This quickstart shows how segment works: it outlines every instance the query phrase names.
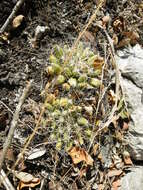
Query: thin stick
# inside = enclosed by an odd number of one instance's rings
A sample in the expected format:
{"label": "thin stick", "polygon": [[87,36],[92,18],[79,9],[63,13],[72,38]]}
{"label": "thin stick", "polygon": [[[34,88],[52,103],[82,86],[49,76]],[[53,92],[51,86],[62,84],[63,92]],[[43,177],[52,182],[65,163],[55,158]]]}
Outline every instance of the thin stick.
{"label": "thin stick", "polygon": [[3,184],[6,189],[7,190],[15,190],[15,189],[6,175],[7,174],[3,171],[5,170],[1,170],[0,175],[0,180],[1,180]]}
{"label": "thin stick", "polygon": [[112,109],[109,117],[106,123],[104,123],[94,135],[89,146],[89,151],[93,143],[95,138],[98,134],[112,123],[115,118],[116,118],[115,113],[117,110],[117,106],[119,98],[119,91],[120,85],[119,74],[119,70],[118,66],[116,62],[115,55],[115,51],[112,39],[111,38],[107,32],[102,26],[98,25],[97,26],[103,30],[109,43],[111,52],[111,56],[113,64],[114,68],[115,66],[116,80],[116,87],[115,91],[116,95],[115,103]]}
{"label": "thin stick", "polygon": [[42,117],[45,112],[46,106],[47,100],[48,102],[48,96],[45,101],[40,114],[37,122],[35,128],[34,128],[32,133],[29,137],[25,145],[22,150],[22,151],[19,156],[14,165],[12,168],[13,169],[17,166],[23,155],[24,155],[25,151],[31,142],[34,137],[36,133],[39,128]]}
{"label": "thin stick", "polygon": [[10,128],[8,135],[8,137],[7,137],[3,147],[3,151],[2,156],[0,162],[0,171],[1,171],[3,163],[9,147],[11,143],[13,136],[15,130],[19,119],[19,114],[22,106],[29,90],[31,86],[32,82],[32,79],[27,85],[23,92],[22,96],[21,96],[18,104],[16,108],[16,110],[13,117]]}
{"label": "thin stick", "polygon": [[26,0],[19,0],[16,4],[11,13],[7,19],[4,24],[1,28],[0,30],[0,34],[4,32],[7,28],[10,23],[13,19],[17,12],[24,2]]}
{"label": "thin stick", "polygon": [[79,33],[79,35],[76,40],[72,47],[71,51],[68,58],[67,57],[66,63],[70,60],[74,52],[74,51],[76,48],[80,40],[85,33],[86,31],[96,18],[97,14],[102,6],[105,0],[100,0],[100,2],[97,7],[97,8],[90,18],[88,22],[85,26],[83,30]]}
{"label": "thin stick", "polygon": [[0,103],[6,108],[7,108],[8,111],[13,115],[14,114],[12,110],[2,101],[0,99]]}

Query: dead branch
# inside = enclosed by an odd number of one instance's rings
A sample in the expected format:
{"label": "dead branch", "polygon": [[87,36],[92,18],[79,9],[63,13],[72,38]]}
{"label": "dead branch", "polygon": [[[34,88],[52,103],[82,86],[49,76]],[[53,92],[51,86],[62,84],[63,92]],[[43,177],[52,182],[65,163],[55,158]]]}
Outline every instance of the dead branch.
{"label": "dead branch", "polygon": [[3,184],[6,189],[7,190],[15,190],[15,189],[6,175],[6,174],[3,169],[2,169],[0,173],[0,180],[1,180]]}
{"label": "dead branch", "polygon": [[0,30],[0,34],[4,32],[7,28],[9,24],[10,24],[17,12],[24,2],[26,0],[19,0],[16,4],[11,13],[3,25]]}
{"label": "dead branch", "polygon": [[0,171],[1,171],[4,160],[7,153],[7,151],[11,143],[13,136],[15,130],[19,119],[19,114],[22,106],[27,95],[27,93],[28,93],[32,83],[32,79],[27,85],[23,92],[21,97],[20,98],[19,102],[16,108],[16,110],[13,117],[10,128],[8,135],[8,137],[7,137],[3,147],[3,151],[2,156],[0,162]]}

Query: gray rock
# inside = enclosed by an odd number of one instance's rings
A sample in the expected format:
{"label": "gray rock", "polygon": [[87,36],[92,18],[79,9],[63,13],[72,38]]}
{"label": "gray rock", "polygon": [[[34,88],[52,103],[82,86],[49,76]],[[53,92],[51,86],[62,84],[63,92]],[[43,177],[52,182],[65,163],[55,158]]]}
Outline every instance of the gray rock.
{"label": "gray rock", "polygon": [[131,168],[131,172],[127,173],[124,177],[121,178],[121,188],[120,186],[119,190],[139,190],[143,189],[143,166],[137,166],[139,167]]}
{"label": "gray rock", "polygon": [[129,138],[128,136],[129,142],[129,150],[131,155],[133,159],[138,160],[143,160],[143,100],[143,49],[138,45],[134,46],[134,47],[129,49],[128,51],[126,50],[118,52],[117,61],[119,68],[121,72],[120,80],[123,91],[124,97],[127,104],[128,109],[130,113],[131,119],[131,121],[129,125]]}

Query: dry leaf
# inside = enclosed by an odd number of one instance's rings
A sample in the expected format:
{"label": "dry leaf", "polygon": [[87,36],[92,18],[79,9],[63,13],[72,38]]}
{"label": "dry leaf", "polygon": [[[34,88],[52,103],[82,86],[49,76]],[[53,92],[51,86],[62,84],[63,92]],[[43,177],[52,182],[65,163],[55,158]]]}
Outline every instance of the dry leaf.
{"label": "dry leaf", "polygon": [[121,186],[121,182],[120,179],[117,180],[112,183],[112,190],[119,190],[117,189]]}
{"label": "dry leaf", "polygon": [[115,103],[116,99],[116,95],[114,91],[113,90],[109,90],[108,95],[109,93],[109,100],[111,103]]}
{"label": "dry leaf", "polygon": [[123,139],[123,135],[120,131],[116,131],[116,138],[118,141],[122,141]]}
{"label": "dry leaf", "polygon": [[102,57],[98,56],[96,56],[96,57],[93,64],[94,69],[97,69],[95,70],[100,69],[101,70],[104,63],[104,59]]}
{"label": "dry leaf", "polygon": [[17,189],[17,190],[21,190],[22,189],[25,187],[31,187],[31,188],[36,186],[40,184],[40,179],[37,178],[37,181],[32,182],[34,181],[27,183],[20,181],[18,186]]}
{"label": "dry leaf", "polygon": [[79,173],[80,178],[83,178],[81,177],[85,176],[87,169],[88,168],[84,168],[80,170]]}
{"label": "dry leaf", "polygon": [[12,170],[12,173],[21,181],[25,183],[34,182],[38,180],[40,179],[36,178],[32,175],[28,173],[24,172],[20,172]]}
{"label": "dry leaf", "polygon": [[124,158],[124,163],[127,165],[133,165],[132,161],[130,157],[126,157],[128,158]]}
{"label": "dry leaf", "polygon": [[128,151],[124,151],[123,154],[123,159],[125,164],[128,165],[133,165],[132,161],[130,157],[130,155]]}
{"label": "dry leaf", "polygon": [[122,35],[123,35],[123,39],[121,40],[117,46],[119,48],[123,47],[129,44],[136,44],[139,38],[139,34],[138,33],[133,31],[128,31],[130,32],[123,32]]}
{"label": "dry leaf", "polygon": [[55,181],[50,181],[48,184],[49,187],[48,190],[62,190],[63,189],[59,182]]}
{"label": "dry leaf", "polygon": [[39,148],[33,149],[31,153],[28,154],[30,155],[26,158],[29,160],[32,160],[38,158],[42,156],[46,153],[46,149],[43,147]]}
{"label": "dry leaf", "polygon": [[119,17],[115,19],[113,23],[113,27],[115,31],[120,32],[124,31],[125,26],[125,22],[123,17]]}
{"label": "dry leaf", "polygon": [[12,170],[12,173],[20,180],[19,184],[17,188],[17,190],[20,190],[25,187],[34,187],[40,184],[40,179],[35,177],[32,175],[28,173],[24,172],[20,172]]}
{"label": "dry leaf", "polygon": [[130,32],[123,32],[123,36],[126,36],[124,37],[129,38],[131,43],[136,43],[139,38],[139,34],[137,32],[133,31],[128,31]]}
{"label": "dry leaf", "polygon": [[[15,161],[15,157],[13,153],[13,151],[10,147],[8,150],[5,158],[10,161],[14,161],[13,162]],[[3,153],[3,149],[1,149],[0,152],[0,160],[1,158]]]}
{"label": "dry leaf", "polygon": [[112,41],[113,39],[113,44],[116,45],[118,44],[118,36],[115,34],[113,34]]}
{"label": "dry leaf", "polygon": [[82,148],[78,147],[74,147],[68,152],[71,157],[74,164],[77,164],[83,161],[88,165],[93,165],[93,160],[91,156]]}
{"label": "dry leaf", "polygon": [[95,43],[93,42],[95,42],[95,38],[94,37],[91,33],[92,32],[86,31],[83,36],[83,39],[87,42]]}
{"label": "dry leaf", "polygon": [[129,127],[127,123],[125,122],[124,122],[122,127],[122,131],[123,130],[125,131],[129,129]]}
{"label": "dry leaf", "polygon": [[98,190],[104,190],[105,186],[104,184],[99,184],[98,186]]}
{"label": "dry leaf", "polygon": [[120,170],[112,169],[114,170],[110,170],[107,175],[108,175],[108,177],[120,176],[123,172],[124,171]]}
{"label": "dry leaf", "polygon": [[93,148],[93,152],[95,156],[97,152],[98,147],[99,149],[99,144],[95,144]]}
{"label": "dry leaf", "polygon": [[102,25],[105,29],[106,27],[106,26],[109,22],[111,19],[109,15],[107,15],[103,17],[102,20]]}
{"label": "dry leaf", "polygon": [[117,48],[121,48],[126,46],[129,45],[131,40],[129,39],[131,38],[125,38],[123,39],[118,43]]}
{"label": "dry leaf", "polygon": [[4,41],[5,42],[9,43],[8,37],[9,39],[9,33],[5,32],[3,32],[5,33],[0,35],[0,40]]}
{"label": "dry leaf", "polygon": [[23,15],[18,15],[18,16],[14,18],[12,24],[13,28],[16,28],[21,25],[22,21],[23,21],[24,17]]}
{"label": "dry leaf", "polygon": [[102,163],[104,163],[102,155],[102,153],[99,153],[98,158]]}

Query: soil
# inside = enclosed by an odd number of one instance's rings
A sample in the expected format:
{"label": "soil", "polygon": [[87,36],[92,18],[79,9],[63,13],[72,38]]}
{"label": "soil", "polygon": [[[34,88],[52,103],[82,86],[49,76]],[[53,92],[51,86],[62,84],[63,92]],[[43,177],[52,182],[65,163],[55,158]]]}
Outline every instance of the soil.
{"label": "soil", "polygon": [[[20,131],[17,130],[19,137],[14,140],[12,145],[14,148],[14,154],[18,155],[23,145],[25,139],[33,130],[35,122],[35,118],[37,118],[40,111],[40,106],[43,100],[41,93],[44,89],[48,79],[45,69],[49,64],[49,55],[55,44],[61,45],[61,46],[65,44],[72,45],[78,35],[90,18],[97,6],[98,1],[96,0],[87,1],[75,0],[36,0],[29,1],[27,0],[16,15],[20,14],[24,15],[24,20],[20,27],[13,29],[11,24],[7,31],[9,34],[8,40],[0,40],[0,91],[1,89],[0,98],[0,121],[1,125],[0,130],[1,131],[0,140],[1,148],[9,128],[10,122],[13,116],[12,111],[13,113],[15,109],[22,91],[26,84],[30,79],[34,80],[33,85],[29,93],[28,98],[23,106],[20,117],[21,122],[19,123]],[[101,21],[104,16],[109,14],[111,19],[108,24],[107,29],[112,38],[115,33],[119,41],[127,37],[122,33],[130,31],[134,31],[140,36],[135,43],[139,43],[143,46],[143,21],[142,23],[143,17],[142,11],[143,9],[142,0],[135,1],[133,0],[129,1],[129,0],[122,1],[106,0],[105,4],[99,12],[97,16],[97,21]],[[52,159],[48,160],[48,157],[54,158],[55,151],[49,151],[38,161],[29,161],[25,163],[27,171],[40,175],[47,176],[44,189],[52,189],[53,184],[49,184],[50,179],[55,177],[50,176],[50,169],[53,164]],[[82,39],[90,44],[91,48],[102,55],[103,53],[105,42],[107,43],[105,35],[101,30],[96,28],[96,23],[95,21],[89,29],[89,33]],[[2,0],[0,3],[0,27],[2,26],[14,7],[16,0]],[[34,37],[35,30],[38,25],[43,26],[47,26],[47,30],[39,39],[35,48],[32,47],[29,38]],[[57,156],[64,166],[63,174],[59,173],[62,171],[60,163],[57,167],[57,171],[56,175],[59,175],[55,180],[55,184],[60,178],[59,176],[63,176],[66,172],[66,166],[70,162],[69,157],[63,156],[62,152]],[[45,141],[46,134],[40,136],[37,134],[32,144],[37,144]],[[120,29],[113,26],[115,20],[120,20],[122,25]],[[83,181],[77,180],[78,189],[84,189]],[[64,187],[57,187],[57,189],[69,189],[68,185],[65,181]],[[47,150],[52,150],[53,145],[47,145]],[[93,174],[89,173],[89,180]],[[118,44],[114,48],[119,49]],[[96,173],[96,171],[91,171],[92,173]],[[68,183],[71,180],[69,176]],[[127,46],[131,44],[123,44]],[[21,141],[17,139],[21,137]],[[42,173],[43,170],[46,174]],[[32,169],[34,166],[34,172]],[[33,111],[35,115],[33,116]]]}

